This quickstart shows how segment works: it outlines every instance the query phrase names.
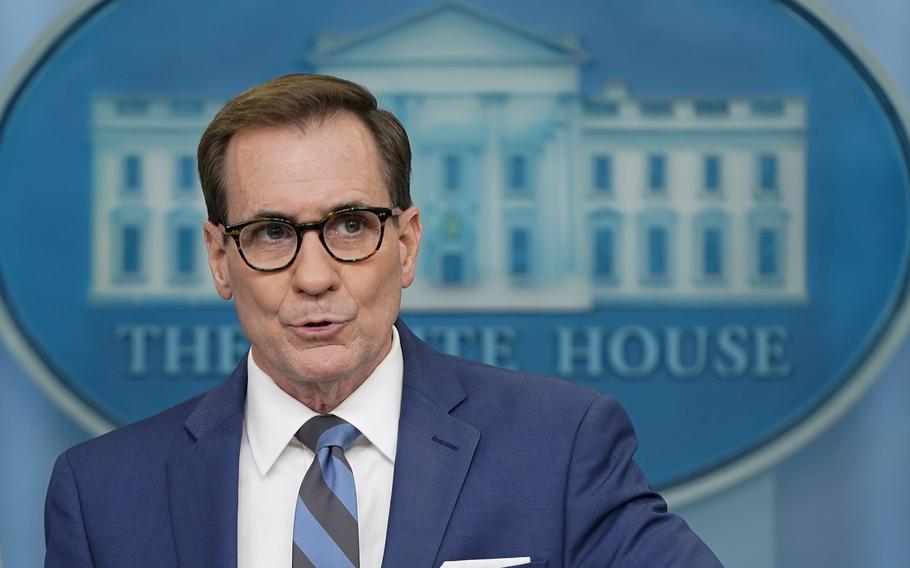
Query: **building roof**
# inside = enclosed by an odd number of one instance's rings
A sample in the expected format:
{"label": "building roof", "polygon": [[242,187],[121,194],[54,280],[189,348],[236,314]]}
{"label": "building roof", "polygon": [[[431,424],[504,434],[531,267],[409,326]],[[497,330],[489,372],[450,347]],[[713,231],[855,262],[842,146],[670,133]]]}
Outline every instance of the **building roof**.
{"label": "building roof", "polygon": [[343,35],[318,35],[309,62],[315,65],[422,65],[431,64],[488,65],[519,64],[561,64],[578,65],[587,59],[575,35],[544,34],[518,26],[457,0],[447,0],[386,25],[363,33]]}

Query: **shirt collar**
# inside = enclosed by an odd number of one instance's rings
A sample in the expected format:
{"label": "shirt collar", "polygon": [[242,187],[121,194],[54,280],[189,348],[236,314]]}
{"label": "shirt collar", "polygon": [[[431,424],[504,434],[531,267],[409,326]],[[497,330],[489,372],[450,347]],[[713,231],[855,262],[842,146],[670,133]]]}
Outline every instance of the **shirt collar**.
{"label": "shirt collar", "polygon": [[[256,363],[251,350],[247,363],[248,378],[245,420],[245,429],[254,460],[261,475],[265,476],[291,441],[299,428],[308,420],[318,414],[282,390]],[[390,351],[364,382],[336,408],[331,413],[354,425],[387,459],[394,463],[397,450],[397,439],[403,379],[403,360],[398,331],[392,326],[392,343]]]}

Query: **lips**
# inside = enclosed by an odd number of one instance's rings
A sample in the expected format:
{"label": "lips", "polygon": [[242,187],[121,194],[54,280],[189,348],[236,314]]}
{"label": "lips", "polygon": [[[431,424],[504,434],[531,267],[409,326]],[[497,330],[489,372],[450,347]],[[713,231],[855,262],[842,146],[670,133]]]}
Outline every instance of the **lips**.
{"label": "lips", "polygon": [[314,318],[309,318],[296,321],[292,321],[286,324],[292,327],[305,328],[312,328],[314,329],[323,328],[344,323],[348,320],[344,318],[338,317],[318,317]]}
{"label": "lips", "polygon": [[297,306],[278,313],[278,320],[286,329],[299,337],[311,340],[329,340],[338,332],[342,330],[357,317],[357,310],[344,306],[322,306],[311,305],[307,306]]}
{"label": "lips", "polygon": [[290,323],[286,324],[295,334],[301,337],[326,339],[341,330],[348,321],[346,318],[333,316],[321,316],[314,317],[310,316],[299,320],[294,320]]}

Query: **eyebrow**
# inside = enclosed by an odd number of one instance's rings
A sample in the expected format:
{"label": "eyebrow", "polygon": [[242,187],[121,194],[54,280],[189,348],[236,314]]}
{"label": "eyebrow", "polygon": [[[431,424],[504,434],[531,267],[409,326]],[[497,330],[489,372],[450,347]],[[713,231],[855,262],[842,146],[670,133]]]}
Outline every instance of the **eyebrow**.
{"label": "eyebrow", "polygon": [[[246,220],[250,220],[268,218],[282,219],[297,222],[302,222],[284,212],[280,212],[275,210],[258,210]],[[382,207],[368,204],[361,201],[349,201],[338,204],[335,204],[323,213],[320,219],[325,217],[329,212],[358,207]]]}

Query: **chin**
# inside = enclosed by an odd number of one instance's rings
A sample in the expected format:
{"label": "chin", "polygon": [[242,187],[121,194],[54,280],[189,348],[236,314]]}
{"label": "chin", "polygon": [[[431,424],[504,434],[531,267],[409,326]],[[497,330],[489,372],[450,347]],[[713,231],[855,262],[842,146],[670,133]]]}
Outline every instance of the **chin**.
{"label": "chin", "polygon": [[303,382],[323,383],[341,380],[351,376],[357,370],[350,365],[353,358],[346,348],[339,346],[329,346],[321,348],[310,348],[305,354],[297,353],[291,355],[292,359],[288,366],[292,371],[294,379]]}

